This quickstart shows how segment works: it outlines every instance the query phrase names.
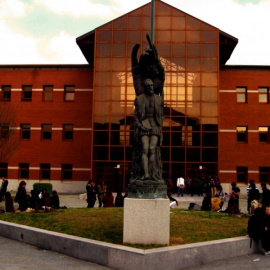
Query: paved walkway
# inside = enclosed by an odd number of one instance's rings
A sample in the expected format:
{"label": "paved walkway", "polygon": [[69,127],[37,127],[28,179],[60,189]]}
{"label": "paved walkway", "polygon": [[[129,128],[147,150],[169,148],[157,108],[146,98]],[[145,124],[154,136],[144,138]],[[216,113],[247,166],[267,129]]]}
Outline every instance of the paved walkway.
{"label": "paved walkway", "polygon": [[237,257],[227,260],[223,260],[215,262],[209,264],[201,265],[194,267],[189,268],[185,268],[185,270],[210,270],[208,269],[215,270],[269,270],[270,268],[270,258],[269,256],[265,256],[261,254],[251,254],[249,255],[248,255]]}
{"label": "paved walkway", "polygon": [[0,269],[3,270],[9,269],[16,270],[55,270],[53,269],[62,270],[72,270],[76,269],[83,270],[109,270],[110,268],[92,263],[76,259],[65,255],[50,251],[37,248],[37,247],[16,241],[1,237],[0,238],[0,244],[1,248],[0,257]]}

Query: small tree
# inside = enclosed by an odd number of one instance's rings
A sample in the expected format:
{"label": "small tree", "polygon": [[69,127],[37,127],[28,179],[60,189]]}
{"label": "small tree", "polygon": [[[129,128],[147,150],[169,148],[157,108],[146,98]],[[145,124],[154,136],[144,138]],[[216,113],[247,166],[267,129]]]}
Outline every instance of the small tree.
{"label": "small tree", "polygon": [[18,146],[20,141],[19,136],[15,134],[16,126],[16,109],[9,103],[0,101],[0,162],[3,162],[8,160],[9,158],[14,152]]}

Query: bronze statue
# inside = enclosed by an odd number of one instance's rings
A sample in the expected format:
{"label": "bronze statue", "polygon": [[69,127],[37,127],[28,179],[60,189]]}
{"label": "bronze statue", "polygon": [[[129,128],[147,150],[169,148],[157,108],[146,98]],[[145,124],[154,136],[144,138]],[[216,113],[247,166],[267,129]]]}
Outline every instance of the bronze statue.
{"label": "bronze statue", "polygon": [[142,152],[141,156],[142,162],[143,176],[140,178],[143,180],[152,180],[157,181],[162,180],[161,173],[156,162],[157,158],[156,151],[157,153],[157,146],[160,146],[162,142],[163,109],[163,98],[155,94],[154,93],[153,83],[151,79],[145,79],[145,92],[137,97],[136,96],[135,103],[135,112],[134,116],[135,120],[135,138],[137,142],[141,143]]}
{"label": "bronze statue", "polygon": [[137,54],[140,44],[135,45],[132,52],[132,68],[133,82],[136,94],[136,98],[134,103],[135,107],[134,117],[135,121],[134,127],[135,135],[135,142],[133,146],[132,171],[132,175],[129,187],[129,198],[131,193],[136,197],[147,197],[164,197],[164,189],[165,183],[162,177],[162,169],[160,149],[162,142],[163,113],[164,99],[163,86],[164,88],[165,74],[164,69],[158,56],[156,48],[152,43],[148,35],[147,36],[149,46],[141,56],[139,62],[137,59]]}

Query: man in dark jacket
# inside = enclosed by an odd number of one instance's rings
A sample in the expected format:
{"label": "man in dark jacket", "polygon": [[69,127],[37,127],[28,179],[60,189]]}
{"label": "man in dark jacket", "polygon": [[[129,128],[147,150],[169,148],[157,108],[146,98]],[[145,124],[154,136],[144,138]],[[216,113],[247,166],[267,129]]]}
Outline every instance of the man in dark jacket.
{"label": "man in dark jacket", "polygon": [[266,183],[261,183],[262,193],[262,199],[261,203],[264,207],[265,206],[269,207],[270,203],[270,190],[266,187]]}

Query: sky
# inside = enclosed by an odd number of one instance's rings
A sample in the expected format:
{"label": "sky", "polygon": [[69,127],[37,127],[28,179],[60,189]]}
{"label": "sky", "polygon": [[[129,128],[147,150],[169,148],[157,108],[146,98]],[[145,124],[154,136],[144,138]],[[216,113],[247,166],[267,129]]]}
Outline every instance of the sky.
{"label": "sky", "polygon": [[[87,63],[76,42],[76,38],[102,25],[143,5],[152,2],[148,0],[138,0],[134,1],[126,0],[0,0],[0,64],[83,64]],[[270,35],[269,30],[270,22],[269,18],[270,0],[162,0],[166,3],[203,21],[210,24],[231,35],[238,38],[239,42],[227,64],[232,65],[270,65]]]}

